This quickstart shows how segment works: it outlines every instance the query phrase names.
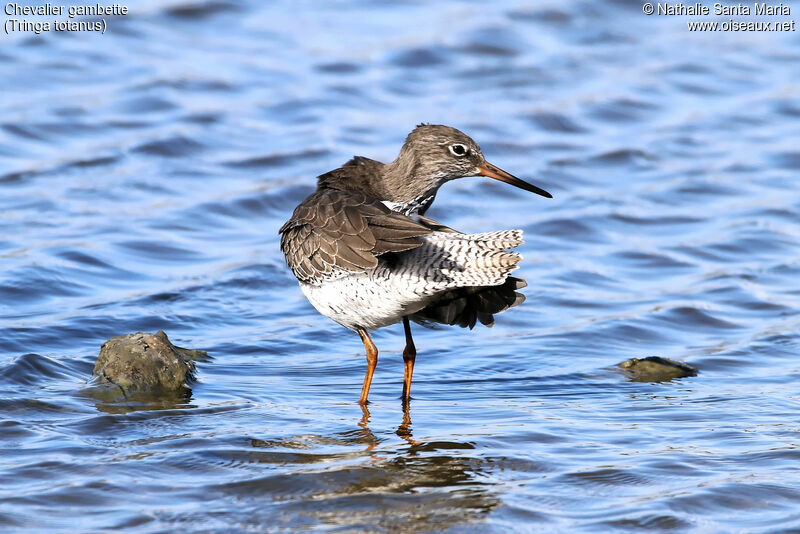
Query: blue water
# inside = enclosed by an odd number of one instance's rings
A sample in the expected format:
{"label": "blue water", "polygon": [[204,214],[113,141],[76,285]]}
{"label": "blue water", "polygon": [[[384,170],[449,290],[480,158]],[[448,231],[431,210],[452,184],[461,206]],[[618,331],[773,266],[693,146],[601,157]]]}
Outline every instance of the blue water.
{"label": "blue water", "polygon": [[[769,532],[800,529],[800,349],[800,37],[798,33],[688,32],[687,17],[644,16],[639,2],[369,2],[354,0],[308,4],[225,0],[204,2],[132,2],[126,17],[107,17],[107,33],[2,34],[0,47],[0,531],[244,532],[326,530],[427,532],[584,531]],[[356,155],[393,160],[407,132],[422,121],[456,126],[478,141],[490,162],[554,193],[552,201],[485,179],[469,178],[445,185],[428,215],[464,232],[522,227],[526,303],[497,317],[495,328],[414,330],[418,355],[410,410],[401,407],[403,333],[399,324],[374,333],[381,352],[367,413],[356,404],[366,363],[359,337],[318,314],[305,300],[279,252],[277,230],[322,174]],[[101,343],[118,334],[163,329],[177,345],[209,351],[188,400],[117,404],[93,397],[85,390]],[[657,383],[630,381],[615,364],[653,354],[696,365],[698,376]]]}

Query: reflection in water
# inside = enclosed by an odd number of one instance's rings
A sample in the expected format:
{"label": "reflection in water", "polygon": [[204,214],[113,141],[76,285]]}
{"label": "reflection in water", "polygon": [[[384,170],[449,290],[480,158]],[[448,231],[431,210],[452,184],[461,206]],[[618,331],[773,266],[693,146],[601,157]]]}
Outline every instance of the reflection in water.
{"label": "reflection in water", "polygon": [[[277,440],[250,439],[250,445],[262,452],[250,453],[249,459],[264,466],[263,471],[251,471],[255,476],[249,480],[218,486],[218,490],[237,499],[260,501],[266,496],[312,522],[320,522],[345,528],[365,528],[369,525],[410,532],[445,529],[479,520],[501,503],[485,481],[490,465],[498,463],[471,454],[475,447],[468,443],[446,441],[422,442],[412,437],[410,410],[405,405],[402,422],[394,433],[403,438],[402,442],[378,437],[370,427],[370,409],[362,405],[362,416],[356,424],[357,431],[345,431],[330,435],[306,435]],[[241,459],[238,453],[226,453],[227,457]],[[294,469],[291,464],[302,464],[302,470]]]}
{"label": "reflection in water", "polygon": [[412,435],[410,411],[410,401],[403,399],[402,401],[403,419],[396,432],[396,434],[406,440],[413,446],[418,446],[421,444],[414,440]]}
{"label": "reflection in water", "polygon": [[94,380],[76,394],[80,397],[89,398],[94,401],[95,408],[99,411],[112,414],[121,414],[139,411],[179,409],[187,409],[198,408],[193,404],[189,404],[192,398],[192,390],[187,387],[178,392],[137,392],[126,394],[119,388],[111,384]]}
{"label": "reflection in water", "polygon": [[[406,400],[402,400],[402,421],[396,431],[396,435],[404,439],[412,446],[420,446],[420,442],[414,440],[411,428],[410,403]],[[368,425],[371,415],[367,405],[360,405],[362,412],[362,417],[358,424],[363,430],[366,436],[371,436],[374,440],[368,448],[367,452],[371,450],[377,443],[377,439],[374,439],[374,435]]]}
{"label": "reflection in water", "polygon": [[362,417],[358,424],[358,426],[362,429],[364,438],[368,443],[367,449],[365,449],[365,452],[369,452],[378,444],[378,440],[368,426],[370,415],[369,410],[365,404],[361,404],[360,407],[362,411]]}
{"label": "reflection in water", "polygon": [[124,414],[142,411],[165,410],[181,409],[190,410],[198,407],[197,405],[188,403],[188,399],[181,399],[167,398],[169,399],[145,400],[138,401],[134,400],[130,400],[123,402],[112,402],[96,401],[95,408],[101,412],[111,414]]}

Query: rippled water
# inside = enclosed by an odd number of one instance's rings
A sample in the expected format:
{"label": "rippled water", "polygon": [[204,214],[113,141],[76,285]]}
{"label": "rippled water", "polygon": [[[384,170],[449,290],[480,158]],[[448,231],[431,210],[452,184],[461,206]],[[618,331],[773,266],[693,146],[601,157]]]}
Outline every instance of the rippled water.
{"label": "rippled water", "polygon": [[[127,18],[109,18],[107,34],[3,35],[0,58],[0,530],[259,531],[318,529],[432,531],[568,530],[761,531],[800,528],[800,396],[800,286],[800,74],[798,33],[688,33],[684,17],[645,17],[638,2],[369,2],[344,0],[313,5],[282,2],[134,3]],[[447,184],[429,215],[463,231],[523,227],[527,303],[497,318],[495,328],[414,330],[419,352],[410,411],[401,409],[402,327],[385,328],[374,335],[381,352],[367,414],[356,404],[366,363],[359,337],[321,316],[306,302],[278,251],[277,229],[314,185],[314,177],[358,154],[390,161],[410,129],[421,121],[454,125],[476,138],[491,162],[553,192],[554,201],[479,178]],[[84,390],[101,342],[117,334],[163,329],[179,345],[208,350],[189,401],[120,404],[97,401]],[[614,367],[623,360],[651,354],[688,362],[698,367],[698,376],[659,383],[630,381]]]}

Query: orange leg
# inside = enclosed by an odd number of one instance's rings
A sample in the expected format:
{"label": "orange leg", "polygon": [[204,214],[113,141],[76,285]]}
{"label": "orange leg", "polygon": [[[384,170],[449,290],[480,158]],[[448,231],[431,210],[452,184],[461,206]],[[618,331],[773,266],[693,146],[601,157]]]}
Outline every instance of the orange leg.
{"label": "orange leg", "polygon": [[403,323],[406,340],[406,345],[403,352],[404,368],[404,381],[402,397],[404,405],[410,400],[410,390],[416,353],[416,350],[411,333],[408,317],[403,317]]}
{"label": "orange leg", "polygon": [[367,331],[359,327],[357,330],[361,338],[366,350],[367,368],[360,397],[359,404],[364,405],[369,401],[367,400],[370,387],[375,368],[377,364],[377,360],[378,352]]}

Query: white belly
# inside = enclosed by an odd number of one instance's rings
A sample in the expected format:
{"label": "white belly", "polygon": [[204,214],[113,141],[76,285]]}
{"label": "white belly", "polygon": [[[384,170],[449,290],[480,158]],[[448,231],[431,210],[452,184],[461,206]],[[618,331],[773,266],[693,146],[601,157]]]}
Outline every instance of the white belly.
{"label": "white belly", "polygon": [[354,273],[335,279],[330,279],[318,285],[300,283],[300,287],[307,298],[319,312],[346,327],[354,330],[358,327],[371,330],[397,323],[405,316],[418,312],[432,301],[433,296],[422,296],[400,284],[393,283],[391,278],[375,277],[373,273]]}

